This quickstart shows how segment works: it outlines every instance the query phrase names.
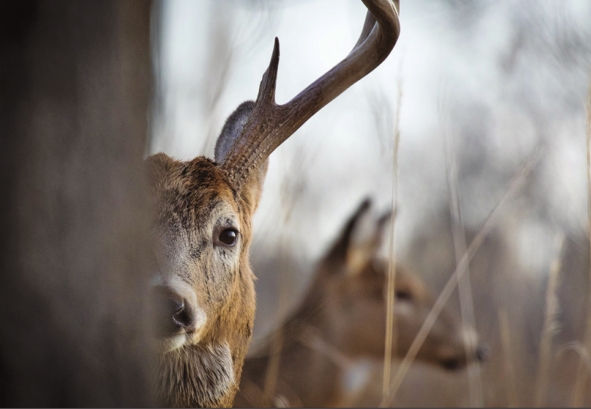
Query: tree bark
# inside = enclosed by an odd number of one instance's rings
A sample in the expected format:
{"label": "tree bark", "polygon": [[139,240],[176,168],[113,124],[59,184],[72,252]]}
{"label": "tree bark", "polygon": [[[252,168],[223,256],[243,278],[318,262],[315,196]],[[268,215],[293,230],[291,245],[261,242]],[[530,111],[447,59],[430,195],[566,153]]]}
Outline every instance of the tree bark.
{"label": "tree bark", "polygon": [[0,406],[127,406],[150,406],[154,403],[151,391],[152,351],[149,342],[145,291],[148,284],[149,208],[142,156],[145,151],[151,83],[149,28],[150,24],[150,2],[137,0],[63,1],[12,0],[0,2],[0,240]]}

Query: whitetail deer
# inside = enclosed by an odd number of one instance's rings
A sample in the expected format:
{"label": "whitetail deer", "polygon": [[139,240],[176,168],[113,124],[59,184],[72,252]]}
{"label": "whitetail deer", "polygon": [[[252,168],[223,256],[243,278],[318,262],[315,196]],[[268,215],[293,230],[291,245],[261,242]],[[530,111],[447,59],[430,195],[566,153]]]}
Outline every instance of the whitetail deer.
{"label": "whitetail deer", "polygon": [[[355,359],[364,358],[383,359],[385,347],[386,319],[386,284],[388,264],[377,255],[391,213],[385,214],[375,221],[369,213],[370,202],[366,199],[349,219],[339,237],[318,265],[309,288],[301,304],[255,356],[246,358],[239,392],[235,402],[236,407],[264,406],[268,404],[320,407],[339,405],[345,393],[342,386],[346,370]],[[395,298],[395,318],[397,333],[393,356],[404,357],[434,303],[433,298],[416,275],[397,265]],[[466,336],[476,336],[475,331],[464,331],[453,315],[444,309],[418,354],[417,359],[451,370],[466,366]],[[270,398],[265,396],[265,378],[271,355],[271,342],[279,333],[283,339],[275,392]],[[471,360],[483,360],[485,353],[485,347],[479,347]]]}
{"label": "whitetail deer", "polygon": [[276,38],[270,64],[261,82],[256,102],[245,102],[229,117],[216,143],[214,160],[200,156],[188,162],[176,161],[161,153],[148,158],[156,217],[155,232],[159,240],[155,256],[158,271],[154,292],[159,311],[156,326],[161,340],[162,352],[158,381],[159,393],[164,404],[176,406],[231,406],[241,374],[243,363],[251,337],[255,311],[254,276],[249,265],[248,252],[252,234],[252,217],[259,201],[269,155],[315,113],[349,87],[377,67],[388,55],[396,43],[400,30],[397,10],[390,0],[364,0],[368,13],[358,42],[347,57],[285,105],[276,105],[274,98],[279,56],[279,44]]}

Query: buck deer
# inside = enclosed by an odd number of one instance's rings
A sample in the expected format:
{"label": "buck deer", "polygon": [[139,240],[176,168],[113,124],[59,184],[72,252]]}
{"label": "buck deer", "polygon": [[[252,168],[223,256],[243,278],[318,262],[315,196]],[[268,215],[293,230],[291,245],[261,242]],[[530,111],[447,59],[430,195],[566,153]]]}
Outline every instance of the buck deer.
{"label": "buck deer", "polygon": [[153,290],[157,314],[156,327],[162,349],[158,379],[159,393],[164,404],[176,406],[231,406],[238,386],[244,360],[251,338],[255,311],[254,276],[249,265],[248,252],[252,234],[252,217],[258,204],[270,154],[309,118],[350,86],[376,68],[388,55],[396,43],[400,30],[397,10],[390,0],[364,0],[368,13],[358,42],[346,58],[286,104],[276,105],[274,98],[279,57],[279,44],[276,38],[270,64],[262,79],[256,101],[242,103],[228,119],[216,143],[214,160],[201,156],[187,162],[177,161],[161,153],[151,156],[148,161],[155,213],[154,232],[159,241],[153,255],[158,272]]}
{"label": "buck deer", "polygon": [[[386,282],[388,266],[378,255],[390,213],[383,214],[376,222],[369,211],[370,202],[366,199],[349,219],[337,240],[318,265],[309,288],[300,306],[255,356],[246,359],[239,392],[235,402],[236,406],[264,406],[268,404],[320,407],[335,406],[342,402],[345,392],[342,386],[348,366],[359,358],[383,359],[385,346],[386,320]],[[392,356],[404,357],[434,303],[433,298],[416,275],[397,265],[395,298],[395,317],[397,336]],[[467,336],[476,336],[474,331],[462,329],[455,317],[444,309],[419,352],[417,359],[452,370],[461,368],[467,364],[466,353]],[[265,392],[265,378],[271,355],[271,342],[279,333],[283,338],[275,391],[270,402]],[[486,349],[481,346],[469,360],[483,360]]]}

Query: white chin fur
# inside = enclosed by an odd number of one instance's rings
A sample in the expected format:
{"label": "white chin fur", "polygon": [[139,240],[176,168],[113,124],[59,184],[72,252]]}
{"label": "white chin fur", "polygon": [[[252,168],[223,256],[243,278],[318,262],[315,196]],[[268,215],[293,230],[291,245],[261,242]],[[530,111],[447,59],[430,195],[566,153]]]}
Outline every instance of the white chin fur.
{"label": "white chin fur", "polygon": [[167,353],[182,347],[186,343],[187,339],[186,334],[180,334],[160,340],[160,347],[163,353]]}
{"label": "white chin fur", "polygon": [[201,338],[201,334],[200,331],[190,334],[183,333],[159,340],[161,351],[165,353],[173,351],[182,347],[187,344],[195,344],[199,342]]}

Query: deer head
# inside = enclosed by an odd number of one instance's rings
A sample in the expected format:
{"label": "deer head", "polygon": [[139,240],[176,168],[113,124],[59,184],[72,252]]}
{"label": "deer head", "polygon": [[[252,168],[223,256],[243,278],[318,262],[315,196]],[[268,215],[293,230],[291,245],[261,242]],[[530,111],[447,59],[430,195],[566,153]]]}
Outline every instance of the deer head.
{"label": "deer head", "polygon": [[[377,255],[383,241],[385,229],[392,215],[389,211],[376,219],[371,215],[369,200],[365,200],[347,222],[339,237],[319,266],[313,288],[321,288],[324,300],[324,313],[331,339],[340,340],[337,348],[351,357],[371,357],[382,359],[384,354],[386,326],[386,296],[388,263]],[[396,270],[394,311],[397,335],[392,356],[404,357],[434,304],[434,300],[417,274],[398,264]],[[472,356],[466,357],[466,347],[469,337],[477,337],[475,330],[463,328],[457,317],[445,309],[436,322],[418,354],[417,359],[437,365],[449,370],[463,368],[469,361],[485,359],[486,347],[480,345]]]}
{"label": "deer head", "polygon": [[161,362],[158,380],[158,387],[164,404],[178,406],[230,406],[236,391],[252,331],[255,309],[254,276],[249,265],[248,252],[252,234],[252,218],[260,198],[269,155],[315,113],[354,83],[377,67],[390,53],[399,35],[399,24],[397,11],[389,0],[364,0],[368,13],[358,42],[346,58],[285,105],[276,105],[274,97],[279,59],[279,43],[276,38],[270,65],[263,77],[256,102],[243,102],[228,119],[216,143],[214,160],[201,156],[187,162],[177,161],[161,153],[148,158],[154,210],[154,235],[156,242],[153,256],[156,273],[153,289],[155,328],[161,345]]}

